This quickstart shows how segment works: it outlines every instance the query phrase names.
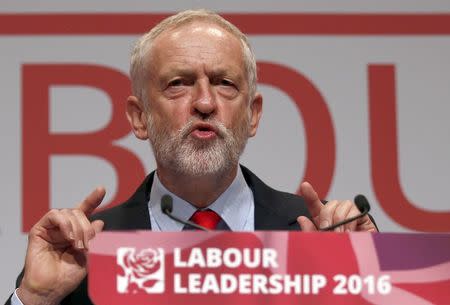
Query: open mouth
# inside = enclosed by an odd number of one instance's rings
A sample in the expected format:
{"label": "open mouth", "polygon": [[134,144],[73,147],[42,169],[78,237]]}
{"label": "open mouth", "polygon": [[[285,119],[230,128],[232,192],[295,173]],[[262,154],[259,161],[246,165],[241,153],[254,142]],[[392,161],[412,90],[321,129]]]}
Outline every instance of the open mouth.
{"label": "open mouth", "polygon": [[192,136],[199,139],[205,139],[203,140],[213,139],[218,136],[217,135],[216,128],[212,125],[204,123],[200,123],[202,124],[196,124],[193,129],[191,133]]}

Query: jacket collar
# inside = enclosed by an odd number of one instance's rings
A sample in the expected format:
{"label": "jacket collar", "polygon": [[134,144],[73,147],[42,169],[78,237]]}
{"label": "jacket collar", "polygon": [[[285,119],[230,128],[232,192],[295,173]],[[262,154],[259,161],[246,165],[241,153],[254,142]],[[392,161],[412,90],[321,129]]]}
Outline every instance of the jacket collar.
{"label": "jacket collar", "polygon": [[[247,168],[241,165],[242,172],[246,181],[253,193],[255,206],[255,230],[298,230],[299,228],[296,219],[298,213],[292,213],[291,208],[283,200],[283,193],[277,191],[269,187]],[[151,229],[148,207],[150,192],[155,172],[153,170],[146,178],[129,200],[120,206],[123,210],[121,211],[122,215],[119,227],[123,230],[146,230]]]}

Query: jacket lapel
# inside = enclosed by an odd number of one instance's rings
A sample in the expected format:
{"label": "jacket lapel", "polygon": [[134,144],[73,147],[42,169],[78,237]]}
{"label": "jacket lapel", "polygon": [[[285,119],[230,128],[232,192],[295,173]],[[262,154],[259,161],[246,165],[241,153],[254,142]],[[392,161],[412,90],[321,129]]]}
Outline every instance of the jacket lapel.
{"label": "jacket lapel", "polygon": [[286,204],[281,192],[276,191],[268,186],[249,170],[245,167],[241,165],[241,168],[246,181],[253,193],[255,206],[255,230],[299,230],[299,226],[296,220],[298,215],[295,211],[295,205],[288,209],[287,213],[284,212]]}

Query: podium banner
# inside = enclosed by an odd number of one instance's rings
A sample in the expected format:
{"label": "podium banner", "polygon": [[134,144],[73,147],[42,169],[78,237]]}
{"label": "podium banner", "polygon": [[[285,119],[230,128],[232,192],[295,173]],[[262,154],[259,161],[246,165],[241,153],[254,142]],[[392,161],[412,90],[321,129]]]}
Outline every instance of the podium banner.
{"label": "podium banner", "polygon": [[228,232],[160,232],[141,231],[137,232],[102,232],[92,242],[89,254],[89,274],[88,281],[89,295],[96,305],[154,305],[158,304],[175,305],[257,305],[266,304],[275,305],[298,304],[410,304],[450,304],[450,234],[346,233],[321,233],[277,232],[273,231],[244,233]]}

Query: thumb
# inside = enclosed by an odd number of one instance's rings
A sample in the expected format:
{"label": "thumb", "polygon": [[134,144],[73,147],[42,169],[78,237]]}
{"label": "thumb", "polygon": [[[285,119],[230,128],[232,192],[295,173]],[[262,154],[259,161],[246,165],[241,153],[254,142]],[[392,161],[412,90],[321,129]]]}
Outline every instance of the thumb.
{"label": "thumb", "polygon": [[91,224],[96,234],[101,232],[102,231],[104,226],[104,222],[101,220],[96,220],[91,223]]}
{"label": "thumb", "polygon": [[305,203],[307,208],[310,213],[312,218],[315,219],[320,213],[324,205],[323,204],[319,198],[318,194],[316,192],[311,184],[307,182],[303,182],[300,186],[300,192],[301,196],[305,199]]}
{"label": "thumb", "polygon": [[299,224],[303,232],[313,232],[318,231],[316,227],[312,221],[308,218],[305,216],[300,216],[296,219]]}

